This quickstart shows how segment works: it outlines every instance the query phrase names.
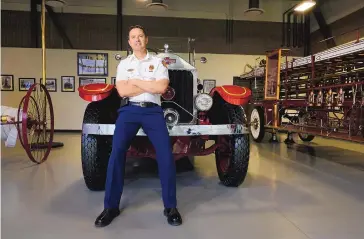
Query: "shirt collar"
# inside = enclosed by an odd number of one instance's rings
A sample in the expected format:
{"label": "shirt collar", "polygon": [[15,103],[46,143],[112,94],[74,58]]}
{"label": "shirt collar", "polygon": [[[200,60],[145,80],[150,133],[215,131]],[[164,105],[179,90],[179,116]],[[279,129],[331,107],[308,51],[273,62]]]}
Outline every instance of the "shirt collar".
{"label": "shirt collar", "polygon": [[131,60],[137,60],[142,61],[149,60],[151,56],[150,55],[148,50],[147,53],[145,57],[146,58],[144,58],[140,60],[136,57],[134,53],[131,55]]}

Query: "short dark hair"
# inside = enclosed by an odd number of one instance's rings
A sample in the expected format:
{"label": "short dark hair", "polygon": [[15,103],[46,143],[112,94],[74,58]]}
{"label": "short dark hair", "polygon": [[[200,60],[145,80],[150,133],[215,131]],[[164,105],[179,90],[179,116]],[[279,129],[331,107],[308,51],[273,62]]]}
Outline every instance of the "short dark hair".
{"label": "short dark hair", "polygon": [[129,27],[128,36],[129,38],[130,31],[136,28],[141,29],[146,37],[148,36],[146,30],[144,29],[145,28],[139,25],[134,25]]}

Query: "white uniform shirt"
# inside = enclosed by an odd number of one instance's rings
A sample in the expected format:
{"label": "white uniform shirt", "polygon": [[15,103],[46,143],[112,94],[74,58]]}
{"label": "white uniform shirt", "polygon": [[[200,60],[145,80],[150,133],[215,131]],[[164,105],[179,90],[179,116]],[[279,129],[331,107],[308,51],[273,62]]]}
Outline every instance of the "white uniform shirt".
{"label": "white uniform shirt", "polygon": [[[148,81],[152,81],[164,79],[169,79],[168,70],[162,63],[162,59],[152,55],[148,52],[145,58],[140,61],[134,54],[129,56],[125,59],[121,60],[117,68],[116,82],[118,81],[132,79],[138,79]],[[129,97],[129,101],[138,102],[152,102],[161,105],[161,94],[144,93],[133,97]]]}

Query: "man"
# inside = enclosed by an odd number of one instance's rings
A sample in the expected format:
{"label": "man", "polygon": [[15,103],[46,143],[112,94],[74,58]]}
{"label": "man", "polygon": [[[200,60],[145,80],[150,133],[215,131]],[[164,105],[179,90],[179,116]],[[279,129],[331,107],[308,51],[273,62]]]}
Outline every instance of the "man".
{"label": "man", "polygon": [[95,225],[99,227],[105,226],[110,224],[114,218],[120,214],[119,208],[120,198],[123,192],[124,172],[126,153],[132,140],[141,126],[155,148],[162,190],[162,195],[164,206],[164,214],[167,218],[168,223],[172,225],[180,225],[182,222],[182,218],[176,207],[176,171],[168,132],[161,105],[160,95],[164,93],[167,88],[169,83],[168,70],[160,58],[150,55],[146,49],[148,38],[143,28],[139,26],[132,26],[129,32],[129,44],[133,50],[133,54],[120,62],[117,69],[116,84],[116,89],[121,97],[128,97],[128,103],[118,110],[119,115],[115,125],[115,129],[113,139],[112,152],[108,164],[104,204],[104,211],[96,218]]}

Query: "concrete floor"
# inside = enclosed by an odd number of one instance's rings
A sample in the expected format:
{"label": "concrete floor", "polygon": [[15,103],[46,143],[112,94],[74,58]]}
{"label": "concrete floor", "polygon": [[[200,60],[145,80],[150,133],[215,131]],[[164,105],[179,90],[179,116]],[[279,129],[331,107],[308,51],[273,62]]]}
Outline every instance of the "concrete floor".
{"label": "concrete floor", "polygon": [[[123,212],[111,225],[105,228],[95,228],[93,223],[96,217],[102,210],[104,192],[90,192],[84,185],[80,160],[80,135],[73,133],[62,134],[57,133],[54,140],[64,142],[64,148],[53,149],[47,162],[36,166],[28,160],[20,145],[15,148],[2,148],[1,156],[2,160],[2,239],[25,239],[104,238],[126,238],[127,234],[136,239],[150,238],[207,238],[302,239],[306,238],[319,239],[364,239],[364,145],[317,138],[310,144],[304,144],[296,138],[297,145],[289,146],[283,144],[251,143],[251,159],[248,176],[240,188],[227,188],[219,184],[213,156],[197,157],[194,163],[195,170],[178,173],[178,192],[179,208],[185,223],[179,227],[168,226],[162,212],[162,205],[159,180],[155,173],[129,173],[122,202]],[[279,141],[285,140],[283,135]],[[344,146],[351,150],[343,150]]]}

